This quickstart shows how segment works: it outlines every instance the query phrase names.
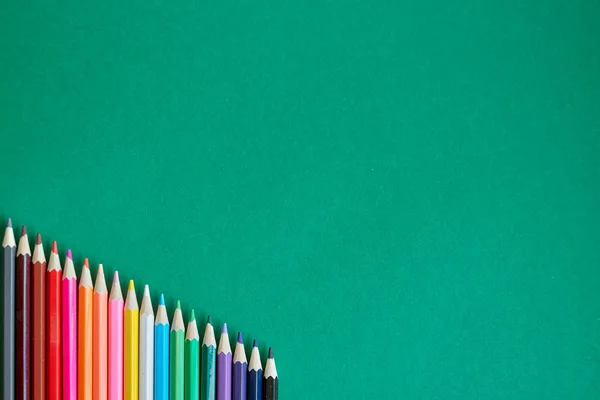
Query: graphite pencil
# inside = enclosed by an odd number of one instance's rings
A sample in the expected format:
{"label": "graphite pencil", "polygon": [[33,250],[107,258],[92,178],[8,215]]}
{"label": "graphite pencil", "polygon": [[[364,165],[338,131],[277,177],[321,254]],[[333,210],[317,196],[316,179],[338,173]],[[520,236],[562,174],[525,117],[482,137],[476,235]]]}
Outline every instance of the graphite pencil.
{"label": "graphite pencil", "polygon": [[92,400],[93,396],[93,384],[92,382],[93,374],[93,284],[88,259],[85,257],[82,269],[78,291],[78,371],[78,400]]}
{"label": "graphite pencil", "polygon": [[54,241],[52,247],[48,263],[46,278],[46,294],[47,316],[46,320],[47,352],[46,375],[47,379],[46,386],[48,400],[62,400],[62,349],[61,328],[62,330],[61,291],[62,271],[58,254],[56,241]]}
{"label": "graphite pencil", "polygon": [[154,396],[154,343],[154,314],[148,285],[145,285],[140,311],[139,334],[139,400],[153,400]]}
{"label": "graphite pencil", "polygon": [[217,374],[216,378],[217,384],[217,400],[231,400],[232,386],[231,387],[232,371],[232,354],[229,339],[227,325],[225,322],[223,325],[217,353],[217,358],[216,362],[217,366]]}
{"label": "graphite pencil", "polygon": [[178,300],[174,314],[171,328],[170,341],[170,400],[184,400],[184,331],[185,329],[181,309],[181,305]]}
{"label": "graphite pencil", "polygon": [[121,287],[120,285],[118,272],[115,271],[108,302],[108,400],[124,400],[123,377],[123,359],[124,354],[123,341],[124,332],[123,328],[124,318],[124,305]]}
{"label": "graphite pencil", "polygon": [[256,338],[253,342],[253,345],[250,360],[248,365],[247,388],[247,400],[262,400],[263,370]]}
{"label": "graphite pencil", "polygon": [[16,318],[15,341],[15,395],[17,400],[29,400],[31,395],[30,390],[30,305],[31,253],[25,225],[23,225],[17,251],[16,264]]}
{"label": "graphite pencil", "polygon": [[247,384],[246,380],[248,367],[243,340],[242,332],[238,332],[236,346],[234,351],[233,360],[232,383],[232,400],[246,400]]}
{"label": "graphite pencil", "polygon": [[14,372],[15,362],[15,261],[16,245],[12,226],[12,222],[10,218],[8,219],[2,244],[3,252],[4,286],[3,301],[3,400],[14,400],[15,392],[15,376]]}
{"label": "graphite pencil", "polygon": [[130,279],[125,303],[124,320],[124,400],[138,400],[138,393],[139,388],[138,384],[139,374],[138,366],[139,360],[139,309],[134,286],[134,281]]}
{"label": "graphite pencil", "polygon": [[199,400],[199,335],[194,310],[192,309],[190,313],[190,317],[186,331],[185,344],[185,380],[184,384],[185,396],[185,400]]}
{"label": "graphite pencil", "polygon": [[207,322],[203,339],[201,351],[201,384],[200,386],[201,400],[215,400],[216,388],[216,342],[211,318],[209,315]]}
{"label": "graphite pencil", "polygon": [[264,391],[265,400],[278,400],[278,377],[272,348],[270,347],[268,352],[268,356],[264,372],[264,386],[263,393]]}
{"label": "graphite pencil", "polygon": [[94,287],[93,300],[93,331],[92,335],[93,341],[92,365],[93,375],[92,384],[93,400],[107,400],[108,392],[107,388],[108,376],[108,293],[102,264],[99,264]]}
{"label": "graphite pencil", "polygon": [[154,372],[154,395],[155,400],[169,400],[169,323],[163,294],[161,293],[157,309],[154,330],[154,353],[155,357]]}
{"label": "graphite pencil", "polygon": [[63,400],[77,400],[77,280],[73,263],[71,250],[69,249],[66,256],[63,272],[62,281],[62,344],[63,380]]}
{"label": "graphite pencil", "polygon": [[45,332],[46,302],[46,259],[44,253],[41,236],[38,232],[36,239],[32,260],[31,326],[31,346],[32,350],[31,359],[31,384],[32,400],[46,400],[46,337]]}

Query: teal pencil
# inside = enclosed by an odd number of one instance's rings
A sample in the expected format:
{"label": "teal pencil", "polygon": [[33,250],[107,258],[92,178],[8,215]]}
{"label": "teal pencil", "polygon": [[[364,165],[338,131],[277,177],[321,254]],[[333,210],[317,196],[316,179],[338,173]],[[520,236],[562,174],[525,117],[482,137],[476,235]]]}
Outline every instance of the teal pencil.
{"label": "teal pencil", "polygon": [[154,400],[169,400],[169,323],[163,294],[161,294],[155,320],[154,351]]}
{"label": "teal pencil", "polygon": [[209,315],[202,344],[201,378],[201,389],[200,387],[201,400],[215,400],[216,390],[216,341],[213,327],[211,322],[211,318]]}

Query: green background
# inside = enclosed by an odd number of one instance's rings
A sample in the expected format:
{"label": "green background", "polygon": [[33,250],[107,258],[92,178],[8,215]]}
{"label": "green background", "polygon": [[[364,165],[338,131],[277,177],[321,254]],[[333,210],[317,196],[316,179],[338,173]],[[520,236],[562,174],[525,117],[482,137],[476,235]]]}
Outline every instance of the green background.
{"label": "green background", "polygon": [[269,345],[275,347],[282,399],[594,399],[600,391],[600,183],[600,2],[591,1],[323,1],[294,2],[242,1],[192,2],[123,1],[46,3],[9,1],[0,4],[0,214],[43,234],[46,244],[58,239],[62,258],[67,247],[73,248],[79,266],[84,255],[122,273],[123,285],[132,277],[140,294],[143,283],[151,284],[155,299],[164,290],[172,307],[179,298],[188,311],[193,306],[203,320],[209,312],[216,321],[260,340],[263,358]]}

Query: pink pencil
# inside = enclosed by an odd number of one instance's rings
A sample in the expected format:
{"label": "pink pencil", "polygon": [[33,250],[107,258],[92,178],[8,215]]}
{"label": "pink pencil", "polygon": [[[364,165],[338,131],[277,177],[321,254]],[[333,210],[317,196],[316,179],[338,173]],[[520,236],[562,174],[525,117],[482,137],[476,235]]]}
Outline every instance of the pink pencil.
{"label": "pink pencil", "polygon": [[73,264],[71,251],[69,248],[65,262],[62,279],[62,329],[63,385],[63,400],[77,400],[77,281]]}
{"label": "pink pencil", "polygon": [[118,271],[115,271],[111,290],[108,302],[108,400],[123,400],[124,393],[123,390],[123,358],[124,354],[123,341],[124,332],[123,328],[124,320],[124,302],[119,281]]}

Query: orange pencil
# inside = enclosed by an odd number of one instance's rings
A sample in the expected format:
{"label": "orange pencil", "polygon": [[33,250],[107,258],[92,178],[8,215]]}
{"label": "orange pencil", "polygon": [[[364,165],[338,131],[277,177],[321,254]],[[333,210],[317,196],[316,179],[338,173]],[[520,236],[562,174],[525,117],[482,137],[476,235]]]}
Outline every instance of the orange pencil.
{"label": "orange pencil", "polygon": [[107,346],[108,334],[107,314],[108,306],[108,293],[102,264],[99,264],[93,294],[93,352],[92,356],[93,370],[93,377],[92,381],[93,393],[93,400],[107,400],[107,384],[108,380],[107,369],[108,365],[107,354],[108,350]]}
{"label": "orange pencil", "polygon": [[85,258],[82,270],[78,292],[78,357],[78,400],[92,400],[92,342],[93,306],[93,286],[88,259]]}

